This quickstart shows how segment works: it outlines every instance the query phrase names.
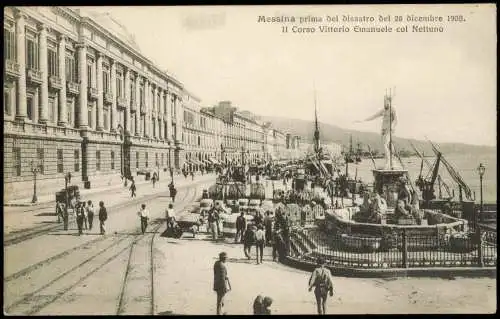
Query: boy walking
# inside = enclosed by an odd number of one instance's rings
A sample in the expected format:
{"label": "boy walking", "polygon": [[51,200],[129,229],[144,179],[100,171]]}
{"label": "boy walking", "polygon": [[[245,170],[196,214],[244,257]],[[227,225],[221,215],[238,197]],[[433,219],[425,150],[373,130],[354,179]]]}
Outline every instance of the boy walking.
{"label": "boy walking", "polygon": [[146,211],[146,205],[144,204],[141,205],[141,209],[138,213],[139,217],[140,215],[141,228],[142,234],[144,234],[147,227],[148,220],[149,218],[149,213],[147,209]]}
{"label": "boy walking", "polygon": [[104,203],[105,202],[101,201],[99,203],[100,209],[99,207],[99,212],[100,230],[100,234],[103,235],[105,234],[105,221],[107,220],[108,214],[107,216],[107,211],[104,205]]}

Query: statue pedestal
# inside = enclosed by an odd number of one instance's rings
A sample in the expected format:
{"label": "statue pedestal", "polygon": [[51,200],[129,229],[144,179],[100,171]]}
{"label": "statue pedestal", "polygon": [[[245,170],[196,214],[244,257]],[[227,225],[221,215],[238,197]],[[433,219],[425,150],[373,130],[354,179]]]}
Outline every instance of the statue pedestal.
{"label": "statue pedestal", "polygon": [[397,203],[398,195],[401,183],[401,177],[406,177],[408,171],[404,169],[384,170],[377,169],[373,170],[374,178],[374,191],[379,194],[386,200],[388,208],[395,208]]}

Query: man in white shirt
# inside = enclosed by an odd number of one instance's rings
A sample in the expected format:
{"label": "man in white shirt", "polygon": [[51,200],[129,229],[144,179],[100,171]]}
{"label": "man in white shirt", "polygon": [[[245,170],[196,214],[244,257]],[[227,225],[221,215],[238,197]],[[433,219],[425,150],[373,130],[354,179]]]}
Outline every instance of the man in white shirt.
{"label": "man in white shirt", "polygon": [[170,203],[166,212],[167,230],[174,227],[174,222],[176,218],[174,209],[173,208],[173,204]]}
{"label": "man in white shirt", "polygon": [[[390,146],[392,149],[392,154],[395,154],[393,143],[391,143],[391,135],[394,135],[395,131],[395,127],[397,123],[397,119],[395,110],[393,106],[391,105],[392,101],[390,96],[386,96],[384,100],[384,108],[373,115],[365,119],[364,121],[370,121],[377,118],[381,117],[383,118],[382,125],[381,133],[382,137],[382,143],[384,147],[386,160],[385,169],[390,169],[390,154],[391,152],[389,148]],[[361,121],[356,121],[357,124]]]}
{"label": "man in white shirt", "polygon": [[140,216],[141,222],[141,228],[142,234],[144,234],[147,227],[147,223],[149,218],[149,212],[146,208],[146,206],[147,205],[143,204],[141,205],[141,209],[138,214]]}
{"label": "man in white shirt", "polygon": [[[256,253],[257,263],[258,264],[263,262],[263,252],[265,244],[266,239],[263,225],[262,224],[258,224],[258,228],[255,234],[256,249]],[[260,255],[259,257],[259,253],[260,251]]]}

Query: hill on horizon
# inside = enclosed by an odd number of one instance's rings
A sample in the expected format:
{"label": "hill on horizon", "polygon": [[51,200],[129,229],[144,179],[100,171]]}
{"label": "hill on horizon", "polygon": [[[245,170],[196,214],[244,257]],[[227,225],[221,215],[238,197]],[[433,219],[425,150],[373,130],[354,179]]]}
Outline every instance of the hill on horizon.
{"label": "hill on horizon", "polygon": [[[336,143],[349,147],[351,134],[352,138],[353,147],[355,150],[359,141],[363,150],[367,150],[367,144],[373,150],[383,151],[381,144],[380,133],[368,132],[345,129],[334,125],[319,122],[320,132],[320,138],[323,143]],[[262,121],[271,122],[273,127],[281,131],[287,132],[300,136],[310,143],[313,139],[314,121],[294,119],[270,116],[259,116]],[[483,145],[475,145],[460,143],[439,143],[432,141],[436,144],[443,154],[472,153],[487,153],[496,152],[496,147]],[[413,152],[410,142],[421,152],[429,155],[434,154],[431,146],[428,141],[406,138],[394,137],[394,142],[397,150],[405,150]]]}

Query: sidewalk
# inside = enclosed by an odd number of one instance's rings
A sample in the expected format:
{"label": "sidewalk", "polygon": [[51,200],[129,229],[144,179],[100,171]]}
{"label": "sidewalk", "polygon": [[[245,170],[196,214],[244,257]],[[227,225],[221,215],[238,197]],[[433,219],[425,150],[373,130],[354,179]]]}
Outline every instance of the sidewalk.
{"label": "sidewalk", "polygon": [[[58,221],[55,212],[55,196],[50,196],[51,202],[46,195],[46,201],[38,203],[38,205],[29,208],[25,207],[7,207],[4,203],[4,234],[8,234],[13,232],[46,224],[54,224]],[[98,202],[102,200],[108,209],[118,205],[127,201],[136,200],[148,196],[164,192],[168,192],[168,185],[171,181],[170,178],[163,178],[157,182],[154,189],[151,181],[136,183],[137,189],[137,197],[131,198],[129,188],[121,185],[106,188],[83,190],[81,192],[82,199],[86,201],[90,200],[94,203],[94,208],[98,209]],[[189,176],[186,180],[182,175],[174,176],[174,183],[177,189],[195,183],[208,183],[215,180],[215,174],[206,174],[202,176],[196,175],[193,182]],[[53,205],[49,205],[52,201]]]}
{"label": "sidewalk", "polygon": [[[38,196],[38,203],[32,203],[32,197],[27,197],[6,202],[3,205],[4,207],[9,206],[43,206],[49,203],[55,203],[55,192],[52,194],[47,194]],[[80,188],[80,193],[83,198],[87,198],[91,194],[100,193],[104,191],[109,191],[113,190],[120,191],[124,189],[128,190],[131,184],[129,181],[126,188],[123,182],[109,186],[87,189]],[[171,180],[169,176],[165,174],[156,185],[156,188],[166,187]],[[152,190],[152,180],[147,181],[142,178],[136,180],[136,186],[138,191],[142,188],[141,185],[150,185]],[[187,181],[191,181],[191,176],[186,179],[181,175],[174,175],[174,183],[177,187],[177,182]],[[216,176],[213,174],[206,174],[202,176],[200,175],[195,175],[195,182],[199,180],[199,178],[203,178],[206,176]]]}

